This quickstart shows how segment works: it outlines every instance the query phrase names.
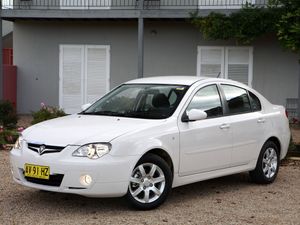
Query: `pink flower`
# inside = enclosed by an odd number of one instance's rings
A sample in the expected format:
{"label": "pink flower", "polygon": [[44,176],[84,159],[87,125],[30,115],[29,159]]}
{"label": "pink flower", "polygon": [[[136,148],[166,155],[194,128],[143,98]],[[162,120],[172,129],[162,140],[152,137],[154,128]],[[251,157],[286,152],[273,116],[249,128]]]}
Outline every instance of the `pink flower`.
{"label": "pink flower", "polygon": [[3,126],[0,126],[0,132],[1,134],[4,130]]}
{"label": "pink flower", "polygon": [[46,106],[44,102],[42,102],[40,103],[41,107],[41,108],[45,108]]}
{"label": "pink flower", "polygon": [[18,127],[17,130],[17,132],[22,132],[24,129],[24,127]]}

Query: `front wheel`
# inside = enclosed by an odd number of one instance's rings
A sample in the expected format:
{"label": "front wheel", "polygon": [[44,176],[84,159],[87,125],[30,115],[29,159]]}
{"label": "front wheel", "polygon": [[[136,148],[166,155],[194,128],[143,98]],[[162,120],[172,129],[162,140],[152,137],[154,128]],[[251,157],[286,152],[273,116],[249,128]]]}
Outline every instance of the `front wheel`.
{"label": "front wheel", "polygon": [[250,174],[251,177],[254,182],[262,184],[267,184],[272,183],[275,179],[278,173],[279,169],[280,159],[278,147],[274,142],[270,141],[268,141],[263,146],[259,156],[255,170],[251,171]]}
{"label": "front wheel", "polygon": [[127,194],[127,198],[134,208],[146,210],[155,208],[162,204],[166,199],[171,189],[172,183],[172,173],[170,168],[168,164],[160,157],[156,155],[152,154],[148,154],[142,157],[135,167],[131,175],[128,189]]}

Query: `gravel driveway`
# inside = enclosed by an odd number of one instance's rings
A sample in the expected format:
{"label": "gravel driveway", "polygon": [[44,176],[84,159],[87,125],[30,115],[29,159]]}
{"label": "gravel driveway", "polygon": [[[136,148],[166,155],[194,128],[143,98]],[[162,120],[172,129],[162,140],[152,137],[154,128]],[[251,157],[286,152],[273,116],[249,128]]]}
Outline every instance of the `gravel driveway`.
{"label": "gravel driveway", "polygon": [[263,186],[250,183],[247,173],[240,174],[193,184],[174,189],[166,202],[160,208],[150,211],[134,211],[128,207],[124,198],[108,199],[94,199],[73,195],[45,192],[23,187],[14,183],[11,177],[9,166],[9,151],[0,151],[0,172],[1,176],[0,189],[0,225],[28,224],[32,225],[41,224],[68,224],[72,225],[85,224],[152,224],[236,224],[300,224],[300,161],[289,161],[284,163],[274,184]]}

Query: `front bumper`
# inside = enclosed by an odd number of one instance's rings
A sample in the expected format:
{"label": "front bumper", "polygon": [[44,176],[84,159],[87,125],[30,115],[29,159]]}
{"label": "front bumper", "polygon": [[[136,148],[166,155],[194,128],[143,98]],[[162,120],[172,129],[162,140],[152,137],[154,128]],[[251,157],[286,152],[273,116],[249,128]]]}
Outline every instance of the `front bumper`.
{"label": "front bumper", "polygon": [[[52,153],[41,155],[25,147],[21,150],[12,149],[10,153],[10,161],[13,178],[16,182],[22,185],[33,188],[57,192],[70,193],[93,197],[119,197],[125,195],[127,191],[131,172],[137,160],[137,156],[116,157],[108,154],[99,159],[93,160],[83,157],[73,157],[72,154],[79,146],[67,146],[64,150],[58,153]],[[25,163],[46,166],[50,166],[50,175],[64,175],[59,186],[53,186],[45,184],[39,184],[26,180],[24,176],[24,167]],[[92,178],[92,182],[89,186],[85,186],[80,183],[80,176],[89,174]]]}

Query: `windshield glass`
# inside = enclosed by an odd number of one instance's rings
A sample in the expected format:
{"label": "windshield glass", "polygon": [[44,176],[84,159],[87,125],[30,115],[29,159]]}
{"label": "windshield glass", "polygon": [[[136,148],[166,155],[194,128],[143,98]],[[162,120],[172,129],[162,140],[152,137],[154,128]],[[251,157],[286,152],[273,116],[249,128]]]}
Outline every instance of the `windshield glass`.
{"label": "windshield glass", "polygon": [[86,110],[80,114],[100,115],[117,116],[138,118],[153,119],[162,119],[170,117],[173,114],[188,88],[188,86],[178,85],[145,84],[126,84],[117,88],[103,97]]}

